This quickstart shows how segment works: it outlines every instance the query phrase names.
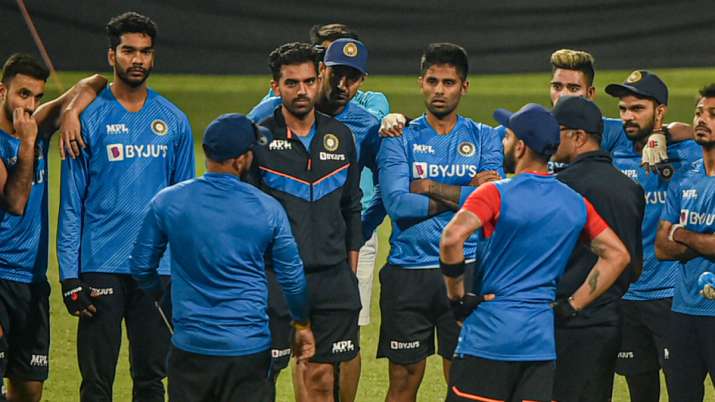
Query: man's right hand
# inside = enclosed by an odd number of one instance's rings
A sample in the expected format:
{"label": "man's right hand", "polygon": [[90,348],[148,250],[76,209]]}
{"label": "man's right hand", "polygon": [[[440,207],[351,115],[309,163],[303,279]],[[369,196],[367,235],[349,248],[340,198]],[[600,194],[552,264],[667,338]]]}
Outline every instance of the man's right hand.
{"label": "man's right hand", "polygon": [[469,184],[470,186],[477,187],[486,182],[495,181],[501,180],[501,176],[499,175],[497,171],[491,170],[483,171],[476,174],[472,179]]}
{"label": "man's right hand", "polygon": [[294,325],[294,336],[292,348],[293,356],[297,359],[298,363],[306,362],[315,355],[316,346],[314,337],[310,325]]}
{"label": "man's right hand", "polygon": [[74,159],[80,155],[81,149],[86,147],[81,134],[81,126],[79,116],[74,110],[67,110],[62,115],[59,129],[61,134],[59,145],[60,157],[64,160],[67,154]]}
{"label": "man's right hand", "polygon": [[23,143],[32,145],[32,152],[34,152],[34,145],[36,141],[38,130],[37,122],[35,120],[24,108],[16,108],[13,112],[13,127],[15,132]]}
{"label": "man's right hand", "polygon": [[63,300],[67,309],[70,314],[77,316],[87,317],[92,318],[97,311],[91,300],[91,291],[89,287],[85,285],[78,279],[67,279],[61,282],[62,288]]}
{"label": "man's right hand", "polygon": [[398,137],[402,135],[405,126],[407,122],[407,119],[405,115],[398,113],[390,113],[385,115],[381,121],[380,129],[379,130],[379,134],[384,137]]}

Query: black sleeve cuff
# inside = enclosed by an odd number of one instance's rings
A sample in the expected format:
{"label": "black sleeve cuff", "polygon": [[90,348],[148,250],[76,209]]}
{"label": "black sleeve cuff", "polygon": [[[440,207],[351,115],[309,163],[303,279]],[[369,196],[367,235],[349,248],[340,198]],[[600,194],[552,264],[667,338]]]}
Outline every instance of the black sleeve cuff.
{"label": "black sleeve cuff", "polygon": [[448,264],[440,260],[440,269],[443,275],[453,278],[458,277],[464,274],[465,268],[465,261],[463,260],[457,263],[453,264]]}

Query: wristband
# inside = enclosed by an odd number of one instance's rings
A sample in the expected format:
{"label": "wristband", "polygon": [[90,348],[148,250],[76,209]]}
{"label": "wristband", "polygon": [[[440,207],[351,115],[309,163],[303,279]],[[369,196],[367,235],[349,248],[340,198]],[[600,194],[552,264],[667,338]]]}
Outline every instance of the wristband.
{"label": "wristband", "polygon": [[673,224],[670,229],[668,236],[668,240],[673,241],[671,242],[676,242],[674,239],[674,235],[678,228],[684,228],[684,225],[680,223],[677,224]]}
{"label": "wristband", "polygon": [[296,321],[292,321],[291,323],[291,327],[296,331],[300,331],[311,328],[310,321],[306,321],[302,323]]}
{"label": "wristband", "polygon": [[451,278],[455,278],[460,276],[464,274],[465,268],[465,261],[463,260],[457,263],[453,264],[449,264],[444,262],[440,259],[440,269],[443,275]]}

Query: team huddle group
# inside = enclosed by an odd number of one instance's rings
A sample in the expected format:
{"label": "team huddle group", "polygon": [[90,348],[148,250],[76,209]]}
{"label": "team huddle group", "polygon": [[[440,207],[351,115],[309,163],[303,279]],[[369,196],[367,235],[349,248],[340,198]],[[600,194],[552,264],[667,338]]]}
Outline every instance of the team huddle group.
{"label": "team huddle group", "polygon": [[370,299],[378,245],[376,229],[388,215],[391,225],[389,258],[379,271],[381,320],[377,357],[389,359],[387,402],[417,401],[428,355],[442,356],[446,401],[610,401],[615,373],[625,376],[632,402],[659,402],[661,368],[671,402],[703,401],[706,374],[715,375],[715,290],[711,282],[715,259],[715,85],[706,86],[697,94],[692,124],[667,122],[668,88],[655,73],[639,69],[604,91],[618,100],[620,119],[605,118],[594,102],[594,59],[588,52],[562,49],[552,53],[551,110],[532,103],[515,112],[495,110],[496,129],[458,114],[460,100],[468,91],[469,58],[462,47],[449,43],[428,44],[421,55],[418,81],[426,111],[414,120],[390,109],[384,94],[359,90],[368,72],[368,48],[348,27],[335,23],[311,28],[311,43],[289,42],[270,52],[271,87],[267,96],[246,115],[224,114],[209,124],[202,137],[207,173],[196,178],[193,137],[188,118],[174,104],[146,86],[155,58],[156,25],[150,18],[129,11],[107,23],[108,60],[115,74],[111,83],[99,75],[88,77],[54,100],[40,104],[49,71],[29,55],[14,54],[4,63],[0,93],[0,366],[7,385],[2,398],[11,401],[39,401],[48,372],[49,327],[47,154],[51,136],[58,131],[62,163],[57,248],[62,296],[69,313],[78,317],[76,348],[82,380],[78,399],[88,402],[110,401],[124,322],[128,336],[133,401],[164,401],[166,376],[170,401],[273,401],[277,375],[291,364],[296,401],[355,401],[361,370],[360,327],[370,323]]}

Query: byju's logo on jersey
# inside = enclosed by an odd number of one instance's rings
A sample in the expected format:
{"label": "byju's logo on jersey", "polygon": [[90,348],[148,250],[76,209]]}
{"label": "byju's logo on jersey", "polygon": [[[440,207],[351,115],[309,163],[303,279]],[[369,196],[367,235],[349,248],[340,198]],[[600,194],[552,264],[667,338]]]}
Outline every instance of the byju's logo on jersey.
{"label": "byju's logo on jersey", "polygon": [[433,164],[429,164],[425,162],[413,162],[412,173],[413,178],[465,177],[465,176],[474,177],[477,173],[477,168],[475,165],[463,164],[453,164],[447,165]]}
{"label": "byju's logo on jersey", "polygon": [[129,131],[128,127],[124,124],[107,124],[106,127],[106,133],[109,135],[123,134],[127,134],[130,132]]}
{"label": "byju's logo on jersey", "polygon": [[666,191],[655,191],[651,192],[645,192],[645,199],[646,205],[653,204],[665,204],[667,195]]}
{"label": "byju's logo on jersey", "polygon": [[475,153],[475,145],[470,142],[466,141],[459,144],[458,149],[459,154],[463,156],[464,157],[472,157]]}
{"label": "byju's logo on jersey", "polygon": [[693,199],[697,198],[697,190],[695,189],[686,189],[682,191],[682,199]]}
{"label": "byju's logo on jersey", "polygon": [[152,121],[150,126],[152,131],[157,135],[160,136],[164,136],[168,134],[169,128],[168,130],[168,126],[163,120],[157,119],[153,121]]}
{"label": "byju's logo on jersey", "polygon": [[691,225],[703,225],[710,226],[715,223],[715,214],[710,214],[702,212],[693,211],[685,209],[682,209],[680,213],[680,223],[684,225],[688,224]]}
{"label": "byju's logo on jersey", "polygon": [[168,151],[168,144],[147,144],[143,145],[125,144],[110,144],[106,146],[108,159],[110,162],[121,161],[128,159],[140,158],[144,159],[151,158],[166,158]]}

